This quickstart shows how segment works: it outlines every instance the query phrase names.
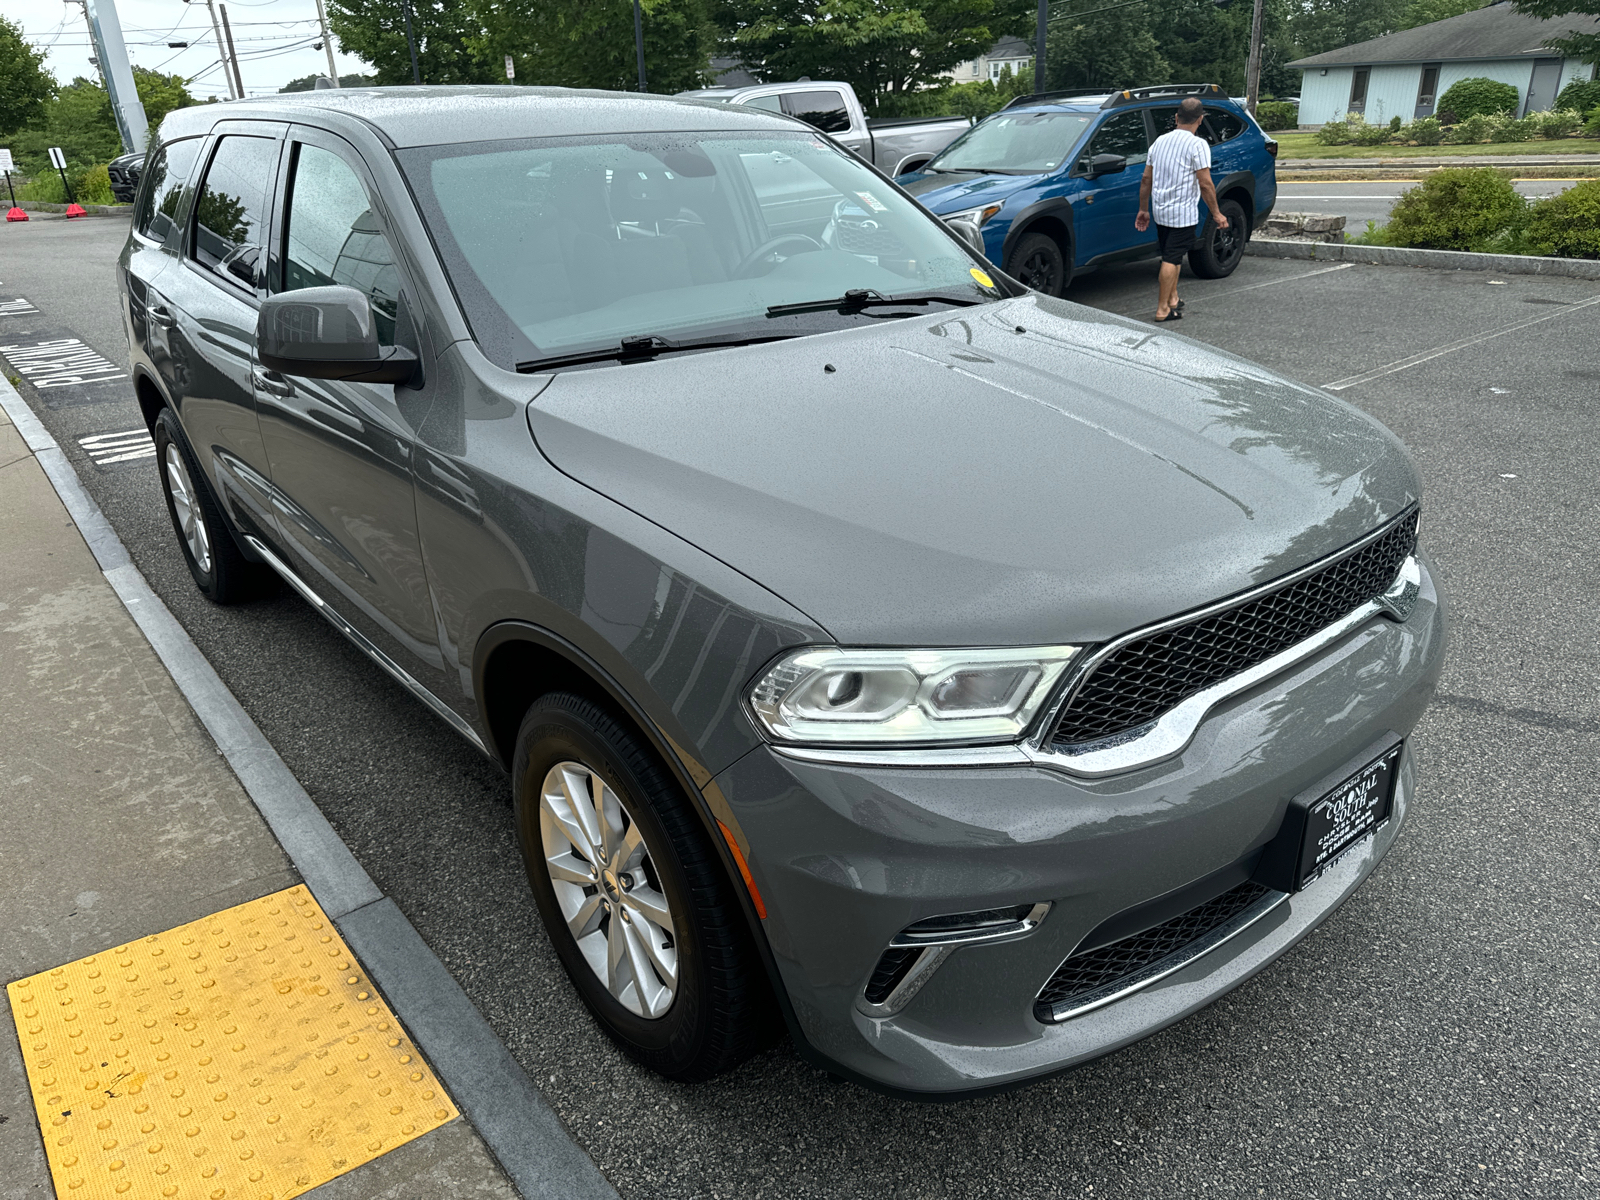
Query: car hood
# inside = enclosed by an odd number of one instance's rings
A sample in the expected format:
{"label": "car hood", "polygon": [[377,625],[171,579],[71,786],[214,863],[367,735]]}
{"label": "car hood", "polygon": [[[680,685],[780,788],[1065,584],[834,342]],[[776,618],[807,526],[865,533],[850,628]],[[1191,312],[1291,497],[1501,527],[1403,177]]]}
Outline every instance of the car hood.
{"label": "car hood", "polygon": [[732,565],[801,609],[844,644],[1011,645],[1097,642],[1272,579],[1353,542],[1418,499],[1418,475],[1402,445],[1377,422],[1337,399],[1180,336],[1065,302],[1033,295],[987,305],[767,344],[559,374],[528,407],[533,439],[556,468]]}
{"label": "car hood", "polygon": [[936,214],[943,214],[977,207],[984,204],[1004,201],[1015,193],[1038,180],[1036,175],[1010,175],[957,172],[946,173],[919,172],[909,176],[902,177],[896,181],[923,206]]}

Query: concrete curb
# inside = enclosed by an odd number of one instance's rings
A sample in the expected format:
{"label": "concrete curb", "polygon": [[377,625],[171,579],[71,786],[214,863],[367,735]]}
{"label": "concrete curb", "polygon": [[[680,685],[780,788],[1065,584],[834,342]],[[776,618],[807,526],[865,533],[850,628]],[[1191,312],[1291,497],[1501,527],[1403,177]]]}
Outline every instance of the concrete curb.
{"label": "concrete curb", "polygon": [[309,889],[384,990],[390,1004],[520,1193],[529,1200],[618,1200],[618,1194],[572,1137],[538,1090],[445,967],[395,905],[383,895],[174,616],[148,584],[57,443],[9,381],[0,376],[0,405],[41,465],[107,579],[223,755]]}
{"label": "concrete curb", "polygon": [[1339,262],[1418,267],[1439,270],[1464,270],[1506,274],[1555,276],[1600,281],[1600,260],[1524,256],[1296,241],[1254,237],[1246,246],[1246,253],[1254,256],[1300,259],[1322,262]]}

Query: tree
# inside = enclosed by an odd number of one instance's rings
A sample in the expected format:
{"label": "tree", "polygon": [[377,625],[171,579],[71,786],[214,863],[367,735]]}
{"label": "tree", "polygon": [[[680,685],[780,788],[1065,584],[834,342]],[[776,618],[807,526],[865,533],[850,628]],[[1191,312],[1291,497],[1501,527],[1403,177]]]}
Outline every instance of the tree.
{"label": "tree", "polygon": [[329,0],[327,9],[330,28],[337,35],[341,48],[373,65],[375,82],[381,85],[409,84],[414,82],[401,2],[409,2],[422,82],[429,84],[455,84],[493,82],[498,77],[479,53],[484,30],[468,0]]}
{"label": "tree", "polygon": [[[507,54],[513,58],[519,83],[636,91],[638,84],[632,0],[475,0],[477,20],[484,30],[478,43],[482,58],[499,65]],[[642,0],[641,24],[648,89],[654,93],[671,93],[706,85],[716,35],[708,0]]]}
{"label": "tree", "polygon": [[1483,7],[1488,0],[1410,0],[1402,14],[1398,28],[1404,30],[1452,17]]}
{"label": "tree", "polygon": [[[150,130],[154,131],[169,112],[196,104],[195,98],[186,89],[186,80],[180,75],[164,75],[155,70],[134,66],[132,70],[138,95],[145,112]],[[108,102],[107,117],[111,116]]]}
{"label": "tree", "polygon": [[45,105],[57,92],[56,81],[44,66],[44,55],[25,41],[20,27],[4,17],[0,17],[0,136],[7,137],[42,116]]}
{"label": "tree", "polygon": [[1171,67],[1150,29],[1150,19],[1143,3],[1078,17],[1066,13],[1050,22],[1046,61],[1048,88],[1066,90],[1105,91],[1171,81]]}
{"label": "tree", "polygon": [[[1517,11],[1534,17],[1553,18],[1571,15],[1600,16],[1600,3],[1595,0],[1516,0],[1514,7]],[[1576,57],[1589,64],[1600,63],[1600,33],[1582,33],[1556,37],[1546,40],[1544,45],[1566,56]]]}
{"label": "tree", "polygon": [[78,170],[110,160],[123,152],[121,139],[112,116],[107,95],[98,82],[78,77],[44,106],[43,114],[30,127],[14,135],[13,147],[25,170],[35,174],[49,170],[48,149],[53,146],[61,147],[70,167]]}
{"label": "tree", "polygon": [[723,46],[759,79],[776,81],[810,77],[849,81],[866,107],[876,109],[890,96],[939,83],[944,72],[986,51],[1000,35],[1024,30],[1016,0],[724,0],[717,16],[723,31]]}
{"label": "tree", "polygon": [[1409,0],[1305,0],[1291,22],[1291,30],[1304,55],[1310,56],[1382,36],[1398,29]]}
{"label": "tree", "polygon": [[[321,75],[308,75],[293,80],[279,90],[281,94],[314,90],[316,81]],[[346,74],[339,77],[340,88],[357,88],[371,86],[377,82],[374,76],[359,74]],[[409,54],[407,60],[407,68],[409,71]]]}

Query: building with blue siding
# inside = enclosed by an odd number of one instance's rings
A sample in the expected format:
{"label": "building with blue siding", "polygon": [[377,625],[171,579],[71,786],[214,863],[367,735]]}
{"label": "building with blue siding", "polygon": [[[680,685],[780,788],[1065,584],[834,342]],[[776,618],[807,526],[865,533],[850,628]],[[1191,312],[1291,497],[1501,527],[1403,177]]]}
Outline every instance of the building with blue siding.
{"label": "building with blue siding", "polygon": [[1433,113],[1437,99],[1457,80],[1472,77],[1489,77],[1516,87],[1519,98],[1518,116],[1549,109],[1567,82],[1596,78],[1596,66],[1553,52],[1542,44],[1549,39],[1575,33],[1600,33],[1600,17],[1575,15],[1543,20],[1517,13],[1510,3],[1502,2],[1432,23],[1305,58],[1288,65],[1303,72],[1299,111],[1300,128],[1316,128],[1351,111],[1361,113],[1370,124],[1387,122],[1396,115],[1407,122]]}

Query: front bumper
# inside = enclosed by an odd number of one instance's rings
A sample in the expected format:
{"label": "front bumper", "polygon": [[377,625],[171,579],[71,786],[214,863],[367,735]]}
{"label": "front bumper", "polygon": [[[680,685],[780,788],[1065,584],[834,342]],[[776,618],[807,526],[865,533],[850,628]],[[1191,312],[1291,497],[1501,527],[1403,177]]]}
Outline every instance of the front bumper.
{"label": "front bumper", "polygon": [[[952,1095],[1001,1087],[1076,1065],[1147,1036],[1212,1001],[1273,961],[1336,909],[1391,846],[1415,793],[1415,765],[1409,746],[1401,764],[1392,820],[1315,882],[1216,949],[1128,997],[1059,1024],[1042,1024],[1033,1013],[1038,991],[1087,934],[1113,916],[1245,861],[1276,835],[1289,799],[1361,753],[1387,732],[1408,736],[1434,690],[1445,640],[1444,608],[1424,561],[1420,596],[1404,624],[1377,617],[1324,651],[1214,709],[1181,755],[1142,769],[1098,779],[1073,778],[1047,766],[914,769],[805,763],[766,748],[750,753],[714,780],[748,843],[750,866],[768,909],[765,930],[800,1030],[815,1053],[863,1082],[897,1091]],[[1052,909],[1037,929],[1017,940],[962,947],[948,956],[903,1009],[889,1016],[870,1016],[861,994],[887,944],[901,929],[931,916],[1049,901]]]}

